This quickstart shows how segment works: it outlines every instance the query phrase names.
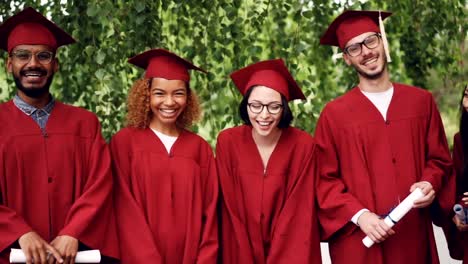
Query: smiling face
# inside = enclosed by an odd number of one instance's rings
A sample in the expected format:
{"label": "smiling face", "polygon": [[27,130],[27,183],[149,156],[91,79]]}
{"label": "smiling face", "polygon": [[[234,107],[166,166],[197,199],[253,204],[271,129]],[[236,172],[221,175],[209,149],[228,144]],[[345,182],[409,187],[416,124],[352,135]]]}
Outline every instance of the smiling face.
{"label": "smiling face", "polygon": [[[365,45],[361,45],[362,51],[360,55],[353,57],[345,53],[343,58],[347,64],[352,66],[358,73],[361,79],[362,78],[373,80],[380,78],[383,74],[385,72],[387,63],[384,48],[381,40],[377,47],[373,49],[368,49]],[[375,34],[375,32],[366,32],[349,40],[345,47],[348,47],[353,44],[362,42],[368,37]]]}
{"label": "smiling face", "polygon": [[283,109],[276,114],[269,113],[266,105],[269,105],[275,107],[282,104],[281,94],[273,89],[263,86],[258,86],[254,87],[248,99],[248,104],[259,104],[265,105],[260,113],[254,113],[248,105],[247,110],[250,122],[254,130],[257,135],[267,137],[272,135],[279,131],[278,125],[282,116]]}
{"label": "smiling face", "polygon": [[[12,73],[16,84],[19,90],[18,92],[20,96],[26,96],[32,98],[37,98],[48,94],[49,88],[53,78],[54,73],[58,70],[58,61],[54,58],[48,63],[41,63],[38,59],[36,54],[46,51],[47,52],[54,52],[48,46],[42,45],[17,45],[12,51],[7,61],[7,68],[8,72]],[[16,56],[12,53],[18,54],[23,53],[31,53],[32,55],[29,60],[23,60],[20,56]]]}
{"label": "smiling face", "polygon": [[164,133],[174,132],[176,129],[176,121],[185,109],[187,105],[187,86],[185,82],[181,80],[169,80],[162,78],[153,78],[151,82],[150,93],[150,106],[152,113],[152,117],[150,123],[150,127]]}

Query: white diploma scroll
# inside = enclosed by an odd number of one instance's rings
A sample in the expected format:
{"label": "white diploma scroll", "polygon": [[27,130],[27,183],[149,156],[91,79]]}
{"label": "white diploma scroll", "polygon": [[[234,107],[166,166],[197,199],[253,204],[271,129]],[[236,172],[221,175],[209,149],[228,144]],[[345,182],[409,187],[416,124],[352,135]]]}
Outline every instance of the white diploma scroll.
{"label": "white diploma scroll", "polygon": [[[396,207],[385,217],[384,222],[390,227],[392,227],[412,209],[415,200],[416,200],[423,197],[424,195],[421,190],[420,188],[417,188],[410,194]],[[362,241],[364,245],[368,248],[370,248],[374,243],[374,241],[367,236],[362,240]]]}
{"label": "white diploma scroll", "polygon": [[[75,263],[100,263],[101,259],[101,255],[99,250],[87,250],[85,251],[78,251],[76,256],[75,259]],[[26,258],[22,250],[20,249],[13,249],[12,247],[10,254],[10,263],[26,263]],[[54,256],[50,256],[48,257],[52,257]]]}
{"label": "white diploma scroll", "polygon": [[465,213],[465,209],[462,205],[458,204],[455,204],[453,208],[455,214],[463,224],[467,224],[468,221],[466,211]]}

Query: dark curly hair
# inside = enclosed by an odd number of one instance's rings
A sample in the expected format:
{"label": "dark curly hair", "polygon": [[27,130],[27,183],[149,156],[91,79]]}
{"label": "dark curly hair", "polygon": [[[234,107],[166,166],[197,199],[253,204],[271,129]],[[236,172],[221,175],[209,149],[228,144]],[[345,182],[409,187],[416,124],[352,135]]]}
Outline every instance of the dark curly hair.
{"label": "dark curly hair", "polygon": [[[150,98],[151,78],[144,78],[136,81],[129,92],[127,100],[127,107],[126,126],[134,128],[143,129],[148,127],[152,118],[153,114],[150,107]],[[178,118],[175,125],[180,128],[187,129],[189,128],[201,118],[201,108],[196,95],[187,84],[187,104],[184,110]]]}

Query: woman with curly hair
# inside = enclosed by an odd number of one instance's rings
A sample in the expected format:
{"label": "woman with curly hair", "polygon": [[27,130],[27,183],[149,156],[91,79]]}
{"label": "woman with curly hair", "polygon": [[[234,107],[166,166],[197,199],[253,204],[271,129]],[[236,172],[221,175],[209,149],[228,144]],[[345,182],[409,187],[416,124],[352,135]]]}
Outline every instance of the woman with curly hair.
{"label": "woman with curly hair", "polygon": [[191,63],[164,49],[153,49],[131,58],[129,62],[146,70],[145,77],[135,82],[128,96],[128,110],[126,127],[119,131],[111,140],[110,147],[113,160],[113,171],[116,184],[115,189],[115,204],[120,240],[121,258],[123,263],[216,263],[218,248],[216,206],[218,194],[218,185],[214,160],[211,148],[207,142],[197,135],[187,130],[200,116],[200,108],[195,95],[189,86],[190,76],[188,70],[192,69],[205,72]]}
{"label": "woman with curly hair", "polygon": [[240,115],[245,124],[222,131],[217,138],[216,159],[222,193],[221,218],[222,263],[242,264],[287,263],[321,264],[319,237],[315,207],[315,150],[314,139],[307,133],[290,126],[293,116],[288,105],[289,100],[306,98],[280,58],[256,63],[232,73],[231,77],[234,83],[244,97],[239,106]]}

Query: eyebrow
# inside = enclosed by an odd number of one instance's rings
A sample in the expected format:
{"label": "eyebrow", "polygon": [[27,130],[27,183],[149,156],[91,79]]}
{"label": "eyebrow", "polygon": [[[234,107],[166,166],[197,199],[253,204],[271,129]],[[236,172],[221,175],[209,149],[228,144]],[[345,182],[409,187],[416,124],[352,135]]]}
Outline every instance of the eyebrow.
{"label": "eyebrow", "polygon": [[[151,91],[159,90],[160,91],[166,92],[166,90],[160,87],[155,87],[151,88]],[[172,92],[184,91],[185,93],[186,89],[182,87],[178,88],[177,88]]]}
{"label": "eyebrow", "polygon": [[[273,104],[274,103],[281,104],[281,102],[277,101],[272,101],[264,104]],[[255,102],[257,102],[263,104],[265,103],[259,100],[253,99],[250,103]]]}

